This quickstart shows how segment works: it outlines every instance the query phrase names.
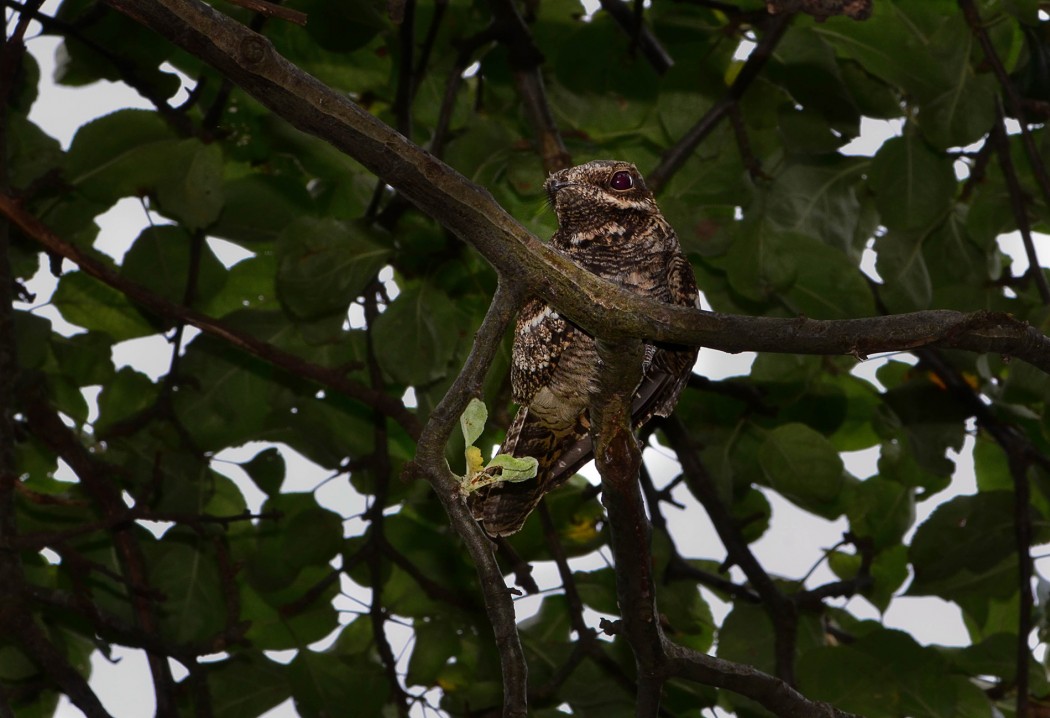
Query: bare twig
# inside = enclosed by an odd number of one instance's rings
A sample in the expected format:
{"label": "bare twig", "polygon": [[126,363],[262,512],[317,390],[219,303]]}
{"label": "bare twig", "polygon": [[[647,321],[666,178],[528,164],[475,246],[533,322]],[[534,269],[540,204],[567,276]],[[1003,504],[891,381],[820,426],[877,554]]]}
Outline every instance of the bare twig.
{"label": "bare twig", "polygon": [[222,322],[166,300],[140,285],[126,280],[116,272],[73,245],[65,242],[8,195],[0,195],[0,213],[14,221],[24,233],[52,252],[73,262],[85,273],[116,289],[144,308],[163,317],[187,323],[273,365],[322,384],[381,411],[395,420],[413,437],[419,436],[420,426],[415,414],[408,410],[400,400],[346,377],[340,369],[324,367],[305,360],[245,333],[229,328]]}
{"label": "bare twig", "polygon": [[[40,387],[26,389],[22,402],[30,430],[42,443],[68,463],[100,512],[109,520],[116,521],[125,514],[126,508],[116,484],[109,480],[105,465],[84,446],[79,439],[62,421],[58,414],[40,394]],[[127,526],[114,525],[113,539],[122,572],[130,583],[144,587],[148,586],[146,564],[136,538]],[[158,716],[177,716],[174,691],[175,684],[168,663],[163,656],[147,651],[147,657],[153,679]],[[132,591],[131,602],[140,628],[147,632],[156,632],[158,622],[152,602],[144,595]]]}
{"label": "bare twig", "polygon": [[990,133],[990,140],[997,154],[1008,192],[1012,213],[1022,240],[1029,266],[1027,271],[1029,276],[1033,278],[1043,304],[1050,305],[1050,289],[1045,272],[1041,264],[1032,238],[1031,225],[1025,200],[1025,193],[1020,184],[1014,166],[1001,107],[996,107],[996,118]]}
{"label": "bare twig", "polygon": [[[368,513],[371,522],[370,539],[371,545],[367,557],[371,575],[372,593],[369,615],[373,631],[373,641],[385,670],[398,714],[402,718],[407,718],[409,714],[408,697],[399,680],[397,669],[397,661],[386,635],[385,628],[387,616],[382,604],[384,580],[383,575],[383,555],[378,546],[386,543],[385,530],[385,510],[389,495],[391,473],[387,419],[381,412],[373,411],[373,451],[371,469],[376,487],[371,508]],[[376,279],[365,295],[366,347],[370,382],[373,389],[381,392],[384,386],[381,370],[376,357],[372,328],[379,313],[378,303],[381,286]],[[415,0],[409,0],[407,12],[410,17],[413,13]]]}
{"label": "bare twig", "polygon": [[1028,472],[1033,463],[1050,470],[1050,458],[1045,455],[1014,427],[1004,422],[985,404],[977,393],[954,368],[938,352],[926,350],[918,353],[922,363],[929,365],[949,390],[964,403],[977,419],[978,426],[990,435],[1004,452],[1014,488],[1014,514],[1015,550],[1017,554],[1019,605],[1015,658],[1016,672],[1016,708],[1018,716],[1028,715],[1029,689],[1028,666],[1032,657],[1028,642],[1032,629],[1032,611],[1033,607],[1032,580],[1033,573],[1031,548],[1032,534],[1030,507],[1030,486]]}
{"label": "bare twig", "polygon": [[685,163],[699,144],[731,110],[755,79],[770,57],[792,21],[793,15],[789,13],[776,16],[770,21],[765,33],[759,43],[752,51],[723,98],[716,102],[700,120],[674,145],[664,152],[656,168],[647,175],[647,183],[653,191],[658,193]]}
{"label": "bare twig", "polygon": [[998,55],[973,0],[958,0],[959,5],[973,34],[977,37],[987,60],[1001,87],[1010,113],[1017,118],[1020,128],[1022,143],[1030,165],[1046,206],[1050,207],[1050,178],[1044,156],[1037,146],[1034,138],[1027,125],[1024,114],[1025,104],[1021,99],[1001,59]]}
{"label": "bare twig", "polygon": [[571,166],[571,157],[565,147],[551,111],[540,71],[544,58],[536,46],[524,21],[511,0],[489,0],[500,39],[507,47],[518,93],[529,121],[536,135],[537,149],[546,170],[551,172]]}
{"label": "bare twig", "polygon": [[641,20],[637,14],[637,8],[634,12],[621,0],[600,0],[602,9],[619,25],[641,51],[643,55],[657,73],[663,75],[674,65],[673,59],[648,27]]}
{"label": "bare twig", "polygon": [[873,0],[765,0],[770,13],[782,13],[799,11],[812,15],[820,20],[837,15],[842,15],[857,20],[865,20],[871,15]]}
{"label": "bare twig", "polygon": [[[17,552],[5,547],[0,549],[0,633],[10,638],[36,666],[40,674],[47,677],[89,718],[108,718],[108,714],[85,680],[44,632],[31,613],[25,579]],[[20,372],[14,326],[14,275],[10,260],[11,223],[4,221],[0,223],[0,541],[5,543],[18,537],[14,506],[14,492],[19,479],[15,454],[16,438],[14,416],[18,406],[16,390]],[[31,0],[25,4],[10,37],[0,36],[0,145],[0,194],[9,190],[7,158],[9,152],[7,111],[15,88],[15,78],[25,53],[24,36],[32,16],[38,12],[41,0]],[[0,703],[0,712],[14,714],[5,694]]]}
{"label": "bare twig", "polygon": [[662,422],[665,433],[681,463],[689,488],[706,510],[728,554],[728,560],[740,567],[760,597],[774,627],[774,653],[777,675],[787,683],[793,684],[798,618],[795,603],[779,589],[751,551],[734,519],[719,497],[713,482],[693,445],[687,430],[679,418],[673,416]]}
{"label": "bare twig", "polygon": [[719,575],[696,568],[681,555],[668,528],[660,506],[662,492],[657,492],[644,462],[640,468],[640,484],[648,506],[652,524],[654,529],[664,535],[666,541],[671,548],[671,554],[662,579],[666,582],[677,580],[691,580],[730,595],[735,599],[759,604],[762,600],[755,592],[745,586],[741,586]]}

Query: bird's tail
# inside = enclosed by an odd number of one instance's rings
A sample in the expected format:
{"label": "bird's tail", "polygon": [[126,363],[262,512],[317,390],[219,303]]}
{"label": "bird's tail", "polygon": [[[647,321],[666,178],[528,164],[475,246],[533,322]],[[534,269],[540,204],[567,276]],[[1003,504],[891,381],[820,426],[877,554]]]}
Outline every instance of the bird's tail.
{"label": "bird's tail", "polygon": [[517,532],[545,494],[561,485],[592,457],[592,448],[589,433],[590,422],[587,412],[582,413],[572,426],[553,427],[528,407],[521,407],[510,427],[500,452],[519,457],[531,456],[538,460],[538,470],[536,478],[519,482],[500,482],[481,489],[471,496],[470,505],[474,517],[480,522],[487,533],[493,536],[506,536]]}

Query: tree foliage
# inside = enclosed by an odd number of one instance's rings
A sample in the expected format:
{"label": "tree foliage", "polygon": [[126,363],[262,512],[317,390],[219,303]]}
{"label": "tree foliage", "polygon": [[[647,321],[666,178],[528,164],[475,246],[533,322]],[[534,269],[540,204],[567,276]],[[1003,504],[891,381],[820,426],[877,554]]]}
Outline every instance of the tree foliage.
{"label": "tree foliage", "polygon": [[[717,1],[631,3],[609,0],[591,14],[575,0],[335,1],[64,0],[52,15],[36,0],[6,0],[9,36],[0,52],[3,170],[0,179],[0,555],[0,716],[51,716],[61,693],[90,717],[108,715],[87,682],[91,652],[129,645],[148,655],[158,715],[256,716],[291,698],[300,716],[512,715],[694,716],[713,705],[738,716],[863,714],[872,718],[1025,715],[1050,699],[1045,653],[1047,580],[1035,570],[1032,547],[1050,543],[1049,285],[1032,231],[1050,231],[1050,26],[1040,0]],[[498,444],[509,419],[509,326],[518,305],[533,292],[603,340],[607,393],[593,408],[601,488],[577,476],[511,539],[491,544],[469,518],[452,475],[462,472],[464,443],[452,435],[470,398],[483,397],[490,416],[467,440],[483,449]],[[541,189],[547,171],[596,158],[627,158],[645,171],[688,254],[713,314],[657,307],[580,273],[536,242],[555,228]],[[679,461],[643,464],[624,424],[641,338],[760,352],[748,376],[691,382],[675,415],[642,437]],[[83,125],[66,148],[30,120],[40,70],[22,45],[30,24],[62,39],[55,80],[74,88],[108,80],[132,86],[153,109],[116,111]],[[773,524],[772,496],[846,527],[841,543],[826,550],[826,583],[759,561],[750,548]],[[926,645],[837,599],[859,595],[880,614],[903,596],[939,596],[963,612],[966,646]],[[109,257],[97,219],[127,197],[141,199],[145,227],[122,258]],[[315,491],[290,491],[289,448],[353,489],[356,506],[333,506]],[[151,335],[168,339],[171,365],[159,378],[114,361],[115,347]],[[899,122],[900,131],[869,156],[843,154],[866,118]],[[946,500],[966,436],[972,436],[976,491]],[[709,518],[721,542],[704,546],[668,514],[676,504]],[[1017,231],[1030,267],[1016,274],[999,241]],[[867,450],[878,457],[874,474],[854,476],[841,454]],[[222,453],[249,444],[259,448],[232,480]],[[855,371],[871,352],[900,350],[868,380]],[[538,596],[537,613],[515,624],[511,593]],[[47,271],[59,278],[51,297],[31,297],[28,280]],[[44,299],[61,314],[61,326],[39,310]],[[413,635],[403,649],[392,642],[395,627]],[[531,570],[558,578],[541,592]],[[917,527],[916,508],[941,502]]]}

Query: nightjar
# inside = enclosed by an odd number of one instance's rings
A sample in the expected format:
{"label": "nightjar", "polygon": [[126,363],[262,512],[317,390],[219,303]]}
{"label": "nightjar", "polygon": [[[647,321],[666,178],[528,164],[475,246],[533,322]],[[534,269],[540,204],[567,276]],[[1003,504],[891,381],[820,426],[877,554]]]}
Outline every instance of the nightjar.
{"label": "nightjar", "polygon": [[[499,453],[535,457],[539,463],[537,478],[516,483],[502,482],[481,489],[470,497],[472,513],[489,535],[502,536],[516,533],[545,494],[561,485],[592,457],[588,406],[597,389],[599,359],[594,339],[535,297],[525,304],[517,320],[512,354],[511,381],[514,400],[521,405]],[[692,269],[682,251],[675,232],[663,216],[635,165],[618,161],[595,161],[551,174],[544,186],[560,225],[549,245],[590,271],[636,293],[665,303],[698,307],[698,289]],[[697,357],[697,348],[645,344],[642,381],[636,391],[632,413],[636,429],[656,415],[668,416],[675,406]]]}

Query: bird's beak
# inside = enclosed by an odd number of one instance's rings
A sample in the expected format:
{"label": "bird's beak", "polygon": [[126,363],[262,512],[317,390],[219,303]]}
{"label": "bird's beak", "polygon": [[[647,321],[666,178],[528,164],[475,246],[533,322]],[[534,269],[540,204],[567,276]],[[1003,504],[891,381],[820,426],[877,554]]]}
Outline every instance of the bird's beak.
{"label": "bird's beak", "polygon": [[555,203],[555,196],[558,191],[570,185],[571,182],[556,179],[553,177],[549,177],[545,183],[545,188],[547,195],[549,204],[553,207]]}

